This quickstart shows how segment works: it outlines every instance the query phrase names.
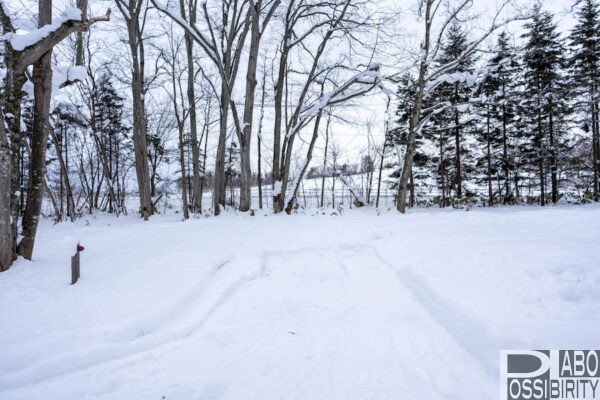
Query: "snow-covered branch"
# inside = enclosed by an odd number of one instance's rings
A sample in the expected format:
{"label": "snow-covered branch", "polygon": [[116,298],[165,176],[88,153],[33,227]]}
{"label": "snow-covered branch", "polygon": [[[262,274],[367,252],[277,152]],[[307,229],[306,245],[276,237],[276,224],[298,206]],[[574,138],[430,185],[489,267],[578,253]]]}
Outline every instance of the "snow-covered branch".
{"label": "snow-covered branch", "polygon": [[20,55],[14,59],[14,68],[16,72],[24,71],[27,66],[32,64],[65,38],[72,33],[86,31],[94,24],[101,21],[110,21],[111,8],[109,8],[104,16],[93,17],[83,21],[81,17],[81,10],[77,9],[69,9],[64,12],[62,17],[52,23],[22,35],[17,35],[10,21],[6,6],[0,0],[0,19],[2,22],[5,33],[2,38],[12,51]]}

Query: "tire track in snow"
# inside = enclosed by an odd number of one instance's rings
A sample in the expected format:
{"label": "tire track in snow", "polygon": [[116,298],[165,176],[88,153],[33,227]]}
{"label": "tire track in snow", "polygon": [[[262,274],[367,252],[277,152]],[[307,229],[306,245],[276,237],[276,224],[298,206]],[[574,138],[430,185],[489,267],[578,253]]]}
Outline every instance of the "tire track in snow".
{"label": "tire track in snow", "polygon": [[488,374],[498,375],[498,370],[494,363],[497,359],[497,354],[489,354],[489,349],[494,347],[489,339],[491,335],[480,322],[469,316],[457,305],[442,296],[431,288],[424,279],[408,267],[397,268],[382,256],[376,246],[371,244],[364,246],[372,251],[376,259],[393,273],[401,284],[408,289],[438,325],[442,327],[459,346],[479,361]]}
{"label": "tire track in snow", "polygon": [[[162,322],[168,327],[148,335],[142,334],[131,340],[122,340],[118,342],[103,343],[97,346],[77,349],[57,354],[28,367],[0,376],[0,393],[92,367],[98,365],[153,350],[163,345],[188,337],[196,331],[229,299],[234,296],[237,290],[245,283],[261,276],[262,272],[260,267],[252,269],[250,265],[243,265],[241,274],[225,284],[225,290],[219,290],[223,285],[216,284],[222,274],[232,271],[231,266],[236,259],[233,257],[226,261],[219,263],[215,268],[209,279],[201,284],[201,288],[193,291],[199,295],[172,319]],[[185,318],[190,315],[195,316],[198,308],[205,309],[200,318]],[[172,323],[183,320],[179,326],[171,327]],[[211,297],[217,300],[205,302],[205,297]],[[211,290],[218,293],[211,293]]]}
{"label": "tire track in snow", "polygon": [[[188,295],[184,298],[192,300],[182,310],[176,312],[176,317],[161,321],[155,318],[154,325],[170,327],[138,336],[131,339],[122,339],[117,342],[103,343],[98,346],[77,349],[59,353],[28,367],[0,376],[0,393],[20,388],[107,363],[135,356],[190,337],[196,332],[229,300],[234,297],[241,287],[251,281],[268,276],[268,260],[273,257],[295,255],[336,250],[335,246],[325,246],[321,247],[303,247],[292,250],[268,250],[260,252],[257,256],[240,257],[230,256],[217,263],[208,277],[198,288],[192,291],[195,295]],[[232,274],[236,264],[242,270],[224,285],[218,285],[218,281],[223,274]],[[205,309],[200,318],[195,317],[198,308]],[[181,326],[172,328],[169,326],[178,321],[184,321]],[[221,293],[211,295],[211,290]],[[207,296],[215,301],[205,301]],[[226,289],[218,290],[222,286]],[[118,329],[125,329],[122,325]]]}
{"label": "tire track in snow", "polygon": [[[325,251],[334,253],[339,267],[347,277],[352,277],[349,269],[343,260],[343,251],[354,252],[368,250],[383,267],[390,270],[400,283],[416,300],[434,321],[464,350],[482,362],[485,369],[489,364],[483,355],[487,346],[483,340],[471,340],[476,331],[480,338],[486,337],[482,327],[429,287],[423,279],[407,268],[398,271],[394,265],[381,256],[377,248],[369,243],[379,238],[375,238],[364,242],[339,244],[335,246],[305,247],[292,250],[268,250],[261,252],[257,256],[243,257],[230,257],[216,265],[206,281],[190,294],[183,297],[190,302],[184,307],[176,311],[176,316],[162,321],[156,318],[151,325],[158,325],[160,330],[153,330],[149,335],[138,336],[132,340],[123,340],[117,343],[104,343],[98,346],[65,352],[46,359],[30,367],[0,377],[0,393],[14,389],[35,384],[75,372],[92,368],[104,364],[138,356],[142,354],[154,351],[164,346],[188,339],[196,332],[249,282],[269,276],[269,259],[282,256],[301,256]],[[125,365],[134,365],[140,362],[134,359],[126,361]],[[167,328],[160,329],[161,324]]]}
{"label": "tire track in snow", "polygon": [[[356,295],[362,298],[363,303],[357,307],[361,314],[360,322],[372,327],[372,332],[357,337],[352,343],[362,343],[368,347],[375,346],[372,341],[383,343],[379,348],[381,362],[405,377],[398,383],[402,386],[429,388],[423,398],[451,398],[466,381],[456,380],[454,369],[449,366],[455,363],[461,368],[465,365],[471,365],[474,370],[471,377],[479,382],[488,382],[491,377],[479,362],[448,330],[431,312],[405,283],[398,279],[394,270],[376,256],[376,249],[364,242],[358,246],[340,245],[339,264],[344,264],[350,273],[350,277],[353,282],[350,286],[356,288]],[[405,371],[406,365],[415,366]],[[388,354],[380,353],[383,347]]]}

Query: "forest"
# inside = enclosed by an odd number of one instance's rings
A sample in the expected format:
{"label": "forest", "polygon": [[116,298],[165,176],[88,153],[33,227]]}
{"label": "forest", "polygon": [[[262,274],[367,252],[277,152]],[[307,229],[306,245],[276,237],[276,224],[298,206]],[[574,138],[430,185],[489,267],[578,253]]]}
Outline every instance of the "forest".
{"label": "forest", "polygon": [[[37,3],[1,1],[2,32],[0,126],[0,267],[7,270],[18,255],[31,259],[39,220],[46,216],[58,221],[75,221],[83,215],[99,211],[120,215],[132,210],[146,220],[159,211],[168,194],[178,202],[183,220],[202,212],[218,215],[224,207],[246,212],[264,208],[289,213],[307,206],[304,181],[311,181],[317,206],[336,208],[335,182],[349,197],[345,206],[376,206],[383,191],[393,197],[388,205],[402,213],[414,206],[458,207],[598,202],[599,198],[599,7],[595,0],[576,1],[569,10],[575,22],[567,31],[559,26],[554,14],[538,3],[503,1],[483,13],[470,1],[423,0],[405,9],[393,2],[358,0],[303,1],[299,0],[229,0],[208,2],[151,0],[79,1],[73,5],[41,0]],[[378,114],[367,132],[354,130],[368,140],[358,152],[332,137],[360,114]],[[411,13],[418,18],[411,29],[399,26]],[[364,107],[369,101],[383,104],[375,110]],[[323,197],[333,184],[331,202]]]}

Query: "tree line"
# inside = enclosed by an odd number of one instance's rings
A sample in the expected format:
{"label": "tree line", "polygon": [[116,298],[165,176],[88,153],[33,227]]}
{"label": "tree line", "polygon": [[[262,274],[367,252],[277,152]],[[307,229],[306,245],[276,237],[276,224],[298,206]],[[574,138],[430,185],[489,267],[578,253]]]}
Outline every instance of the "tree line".
{"label": "tree line", "polygon": [[[598,3],[593,0],[577,2],[575,10],[576,24],[564,39],[551,13],[536,5],[523,27],[525,32],[515,40],[504,31],[497,36],[495,44],[486,55],[469,51],[473,43],[465,29],[456,20],[451,22],[444,37],[438,43],[439,50],[428,66],[430,79],[424,84],[411,73],[404,74],[397,91],[397,108],[394,122],[386,137],[387,147],[404,152],[408,145],[411,154],[394,174],[400,178],[398,207],[401,211],[407,202],[409,206],[421,203],[445,207],[468,203],[499,204],[537,203],[543,205],[557,202],[565,195],[578,202],[599,201],[600,148],[598,115],[600,74],[600,17]],[[420,97],[422,112],[415,118],[415,94]],[[417,127],[413,126],[415,119],[419,120]]]}
{"label": "tree line", "polygon": [[[566,184],[581,189],[585,198],[598,200],[598,4],[593,0],[577,2],[578,24],[564,43],[550,14],[537,7],[528,10],[511,0],[502,0],[495,14],[481,21],[472,16],[472,1],[416,0],[416,10],[421,26],[418,52],[403,48],[398,42],[398,21],[407,17],[385,8],[385,2],[362,0],[237,0],[210,1],[114,0],[116,12],[96,17],[88,16],[91,5],[85,0],[53,21],[51,0],[38,1],[37,29],[19,35],[11,7],[1,0],[0,19],[3,28],[1,60],[3,83],[0,105],[0,269],[7,269],[18,255],[31,259],[43,201],[53,208],[56,221],[71,220],[98,210],[120,215],[128,212],[127,199],[134,193],[141,218],[148,219],[158,210],[161,195],[178,190],[184,219],[207,208],[217,216],[226,205],[244,212],[252,209],[252,187],[259,187],[259,208],[263,207],[263,186],[269,186],[273,212],[293,212],[305,177],[322,178],[321,206],[326,176],[346,187],[357,205],[378,204],[384,167],[396,158],[391,184],[397,191],[396,204],[399,212],[422,201],[447,206],[485,197],[486,204],[515,204],[533,193],[542,204],[558,201]],[[383,92],[396,116],[385,123],[385,142],[377,145],[369,132],[369,146],[358,167],[340,161],[340,149],[333,140],[330,128],[343,106],[377,90]],[[103,47],[104,39],[95,30],[114,23],[121,29],[119,51]],[[524,46],[517,45],[502,29],[519,20],[525,24]],[[348,177],[356,171],[366,176],[365,193],[355,189]],[[314,154],[319,140],[326,140],[323,164],[315,169]],[[469,22],[487,23],[472,36]],[[491,39],[497,41],[490,55],[482,50]],[[253,172],[251,158],[259,162]]]}

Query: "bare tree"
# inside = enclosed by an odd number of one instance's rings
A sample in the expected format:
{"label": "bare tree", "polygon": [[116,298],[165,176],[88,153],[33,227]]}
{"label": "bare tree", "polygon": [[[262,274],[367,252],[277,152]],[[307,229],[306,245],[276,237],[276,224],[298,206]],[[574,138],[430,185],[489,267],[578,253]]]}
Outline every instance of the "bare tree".
{"label": "bare tree", "polygon": [[[206,3],[202,4],[207,34],[196,25],[182,20],[174,12],[155,0],[151,0],[156,7],[175,21],[197,42],[215,66],[221,78],[220,100],[221,104],[221,120],[219,142],[215,166],[215,179],[213,193],[213,206],[215,215],[219,215],[220,205],[224,204],[225,178],[224,162],[229,109],[231,109],[235,130],[240,145],[241,175],[240,211],[249,211],[251,204],[251,191],[252,177],[250,165],[250,149],[252,130],[258,53],[262,36],[281,0],[262,1],[230,0],[221,2],[221,19],[217,22],[212,18]],[[250,45],[248,56],[243,117],[240,119],[236,103],[232,96],[243,48],[249,32],[250,34]]]}
{"label": "bare tree", "polygon": [[[186,122],[190,114],[190,109],[186,107],[184,96],[184,91],[181,85],[182,80],[184,74],[188,73],[187,66],[180,57],[181,53],[182,41],[177,39],[174,34],[171,26],[167,31],[168,49],[161,51],[161,57],[164,61],[170,81],[170,85],[166,90],[166,94],[171,100],[178,133],[178,138],[179,158],[181,181],[182,210],[184,219],[189,219],[188,189],[185,154],[185,146],[184,133]],[[187,68],[181,68],[180,65],[185,65]]]}
{"label": "bare tree", "polygon": [[[200,155],[200,145],[198,139],[196,100],[195,87],[195,71],[193,47],[194,40],[191,34],[186,31],[184,35],[186,51],[187,71],[187,98],[189,110],[189,119],[192,159],[192,195],[191,208],[192,212],[202,212],[201,200],[202,198],[201,190]],[[179,4],[181,17],[192,25],[196,24],[197,16],[197,0],[187,0],[187,8],[185,0],[180,0]]]}
{"label": "bare tree", "polygon": [[[364,26],[369,17],[358,14],[366,3],[348,0],[337,0],[326,2],[312,3],[289,1],[284,18],[284,32],[280,47],[278,74],[276,78],[274,101],[275,105],[273,160],[273,202],[275,212],[290,211],[307,168],[303,163],[290,186],[290,170],[295,140],[301,130],[311,123],[327,108],[343,103],[367,93],[382,84],[378,65],[374,64],[353,67],[329,60],[325,56],[329,44],[339,35],[350,41],[350,52],[354,51],[353,47],[360,43],[350,32]],[[304,60],[310,60],[306,72],[299,73],[289,68],[288,60],[293,55],[292,51],[297,45],[300,49],[300,57]],[[292,79],[298,79],[296,83],[300,88],[298,97],[291,100],[285,86]],[[289,101],[295,104],[285,122],[285,135],[282,140],[282,131],[285,105]],[[308,153],[305,162],[310,161],[314,147],[309,145]],[[289,185],[291,189],[290,196],[286,198]],[[318,136],[318,128],[312,134]],[[315,21],[314,16],[320,17]]]}
{"label": "bare tree", "polygon": [[171,141],[173,133],[177,130],[177,123],[173,114],[171,101],[168,99],[161,99],[147,103],[148,113],[148,155],[150,171],[151,190],[154,197],[158,194],[157,185],[163,178],[160,174],[161,167],[169,162],[173,151],[168,147],[168,143]]}
{"label": "bare tree", "polygon": [[154,208],[151,195],[150,178],[148,161],[145,102],[144,97],[148,86],[145,76],[145,48],[143,34],[146,23],[148,8],[145,0],[115,0],[118,8],[124,19],[127,29],[131,60],[131,85],[133,105],[133,137],[136,173],[140,200],[140,215],[146,220],[153,214]]}

